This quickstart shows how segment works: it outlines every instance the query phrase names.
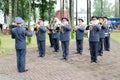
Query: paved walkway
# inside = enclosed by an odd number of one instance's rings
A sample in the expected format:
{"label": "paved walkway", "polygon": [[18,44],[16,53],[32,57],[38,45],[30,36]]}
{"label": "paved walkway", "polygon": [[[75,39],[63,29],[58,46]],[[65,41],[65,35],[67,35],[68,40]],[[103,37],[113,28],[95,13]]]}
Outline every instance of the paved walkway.
{"label": "paved walkway", "polygon": [[60,60],[62,53],[61,55],[61,50],[59,53],[51,52],[54,50],[51,48],[47,47],[46,54],[45,58],[38,58],[38,53],[36,49],[28,49],[27,52],[27,57],[26,66],[29,70],[28,72],[24,73],[19,73],[17,72],[16,63],[16,57],[15,53],[12,55],[0,57],[0,80],[120,80],[120,44],[114,41],[111,41],[111,51],[109,52],[104,51],[104,56],[100,57],[99,56],[99,60],[98,64],[92,63],[90,63],[90,59],[88,47],[88,42],[86,39],[84,42],[84,54],[82,55],[74,54],[76,48],[75,43],[72,42],[70,45],[70,56],[68,62]]}

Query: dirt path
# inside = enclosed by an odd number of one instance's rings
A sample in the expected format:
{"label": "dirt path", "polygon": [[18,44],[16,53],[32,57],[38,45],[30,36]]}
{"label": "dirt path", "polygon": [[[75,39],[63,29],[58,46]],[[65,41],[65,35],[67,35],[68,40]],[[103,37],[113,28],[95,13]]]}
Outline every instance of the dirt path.
{"label": "dirt path", "polygon": [[[20,78],[20,77],[24,80],[120,80],[120,44],[112,40],[111,41],[111,51],[107,52],[107,51],[104,52],[104,56],[100,57],[99,56],[99,61],[96,65],[96,63],[90,63],[90,57],[88,47],[88,42],[86,39],[84,42],[84,51],[83,55],[74,54],[76,51],[76,47],[74,42],[70,43],[70,53],[68,62],[62,61],[60,60],[62,53],[61,55],[61,51],[58,53],[54,53],[52,48],[48,47],[47,46],[46,54],[45,58],[38,58],[38,53],[36,49],[31,49],[27,50],[28,52],[27,57],[26,66],[29,70],[28,72],[24,73],[18,73],[16,67],[16,58],[15,54],[3,57],[0,57],[0,75],[5,75],[14,76]],[[3,80],[1,77],[0,80]],[[15,79],[10,79],[13,80],[17,80]]]}

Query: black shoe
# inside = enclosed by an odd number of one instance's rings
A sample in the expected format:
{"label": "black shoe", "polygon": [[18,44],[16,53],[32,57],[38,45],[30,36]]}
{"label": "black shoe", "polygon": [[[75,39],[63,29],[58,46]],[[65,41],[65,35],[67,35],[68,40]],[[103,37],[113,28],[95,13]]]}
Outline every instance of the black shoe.
{"label": "black shoe", "polygon": [[91,61],[92,64],[94,61]]}
{"label": "black shoe", "polygon": [[59,52],[59,50],[56,50],[56,52]]}
{"label": "black shoe", "polygon": [[75,54],[79,54],[79,52],[75,52]]}
{"label": "black shoe", "polygon": [[82,55],[82,53],[78,53],[81,55]]}
{"label": "black shoe", "polygon": [[68,61],[68,58],[65,58],[65,61]]}
{"label": "black shoe", "polygon": [[46,55],[41,55],[37,57],[42,57],[42,58]]}
{"label": "black shoe", "polygon": [[52,51],[55,52],[59,52],[59,50],[54,50],[56,51]]}
{"label": "black shoe", "polygon": [[57,51],[52,51],[55,52]]}
{"label": "black shoe", "polygon": [[27,72],[29,70],[27,69],[23,71],[19,71],[20,73]]}
{"label": "black shoe", "polygon": [[104,56],[101,54],[99,54],[99,56]]}
{"label": "black shoe", "polygon": [[52,48],[53,48],[53,46],[49,46]]}
{"label": "black shoe", "polygon": [[43,55],[39,56],[43,58],[45,56]]}
{"label": "black shoe", "polygon": [[110,51],[108,48],[106,51]]}
{"label": "black shoe", "polygon": [[65,60],[65,58],[61,58],[60,60]]}
{"label": "black shoe", "polygon": [[38,57],[40,57],[39,55]]}
{"label": "black shoe", "polygon": [[109,49],[105,49],[105,51],[111,51]]}
{"label": "black shoe", "polygon": [[97,63],[99,62],[95,61],[93,62]]}

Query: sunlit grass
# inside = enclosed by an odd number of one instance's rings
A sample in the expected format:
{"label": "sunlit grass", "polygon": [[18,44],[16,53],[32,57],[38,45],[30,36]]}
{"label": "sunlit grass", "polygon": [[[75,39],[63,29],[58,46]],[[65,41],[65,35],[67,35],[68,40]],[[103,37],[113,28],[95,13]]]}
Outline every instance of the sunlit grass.
{"label": "sunlit grass", "polygon": [[[6,34],[8,35],[4,35],[0,33],[1,44],[0,49],[0,55],[4,55],[13,54],[13,53],[15,50],[15,40],[11,38],[11,35]],[[30,44],[27,45],[28,50],[30,48],[36,48],[37,50],[37,46],[36,35],[35,34],[30,38],[32,39]],[[49,46],[50,44],[49,40],[49,36],[46,32],[46,45]],[[75,40],[75,33],[73,34],[74,36],[74,38],[70,40],[70,42],[74,42]],[[87,38],[84,38],[85,41]]]}
{"label": "sunlit grass", "polygon": [[120,43],[120,30],[118,30],[114,31],[111,35],[112,39],[113,39],[118,42]]}
{"label": "sunlit grass", "polygon": [[[5,55],[12,54],[15,49],[15,40],[11,38],[11,35],[4,35],[0,33],[1,44],[0,49],[0,55]],[[35,36],[34,34],[31,38],[32,40],[30,44],[26,46],[28,47],[26,48],[37,48],[36,34]],[[49,37],[46,33],[46,45],[49,45]]]}

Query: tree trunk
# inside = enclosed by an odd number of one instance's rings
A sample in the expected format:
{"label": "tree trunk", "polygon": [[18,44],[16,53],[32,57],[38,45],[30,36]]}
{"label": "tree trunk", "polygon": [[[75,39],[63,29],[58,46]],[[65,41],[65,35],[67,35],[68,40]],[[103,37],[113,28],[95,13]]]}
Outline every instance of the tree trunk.
{"label": "tree trunk", "polygon": [[119,18],[120,16],[120,0],[119,1]]}
{"label": "tree trunk", "polygon": [[89,23],[91,16],[91,0],[87,0],[87,25],[89,25]]}
{"label": "tree trunk", "polygon": [[63,9],[64,5],[64,0],[60,0],[60,12],[61,20],[63,16],[64,18],[64,7]]}
{"label": "tree trunk", "polygon": [[[24,20],[24,9],[23,4],[24,6],[24,2],[25,1],[21,0],[21,5],[22,17]],[[32,0],[28,1],[31,2],[31,1]],[[31,3],[30,2],[30,4],[31,4]]]}
{"label": "tree trunk", "polygon": [[120,5],[119,2],[119,0],[115,0],[115,17],[119,17],[119,11],[120,13],[119,9],[120,10],[118,6]]}
{"label": "tree trunk", "polygon": [[[5,6],[3,9],[4,13],[4,23],[7,23],[6,12]],[[4,5],[6,5],[5,1],[4,0]]]}
{"label": "tree trunk", "polygon": [[4,13],[4,23],[7,23],[6,13]]}
{"label": "tree trunk", "polygon": [[31,0],[33,1],[33,13],[34,19],[34,23],[36,23],[36,11],[35,4],[35,0]]}
{"label": "tree trunk", "polygon": [[67,17],[70,21],[69,11],[68,4],[68,0],[65,0],[66,9],[67,13]]}
{"label": "tree trunk", "polygon": [[[30,28],[31,16],[31,0],[28,0],[29,6],[29,15],[28,24],[28,28]],[[31,37],[27,36],[27,44],[28,46],[31,42]]]}
{"label": "tree trunk", "polygon": [[[74,25],[74,0],[69,0],[69,7],[70,19],[70,24],[73,29]],[[74,31],[72,29],[71,34],[71,39],[74,39]]]}
{"label": "tree trunk", "polygon": [[51,14],[51,6],[50,8],[51,4],[50,6],[51,0],[49,0],[49,11],[48,9],[49,13],[48,11],[49,20],[49,24],[50,24]]}
{"label": "tree trunk", "polygon": [[29,4],[29,16],[28,23],[28,27],[30,27],[31,15],[31,0],[28,0]]}
{"label": "tree trunk", "polygon": [[[44,19],[45,11],[44,7],[43,6],[42,8],[42,13],[41,18]],[[43,5],[44,4],[44,0],[42,0],[42,7]]]}
{"label": "tree trunk", "polygon": [[9,0],[9,23],[7,24],[11,24],[12,20],[12,0]]}
{"label": "tree trunk", "polygon": [[78,3],[77,4],[78,0],[76,0],[76,24],[77,26],[77,21],[78,17],[77,13],[78,11],[78,7],[77,9],[78,5],[77,7]]}
{"label": "tree trunk", "polygon": [[71,22],[70,23],[73,28],[74,22],[74,0],[69,0],[69,7],[70,19]]}
{"label": "tree trunk", "polygon": [[103,16],[103,0],[101,0],[101,16]]}
{"label": "tree trunk", "polygon": [[17,6],[18,0],[15,0],[14,5],[14,19],[17,15]]}

